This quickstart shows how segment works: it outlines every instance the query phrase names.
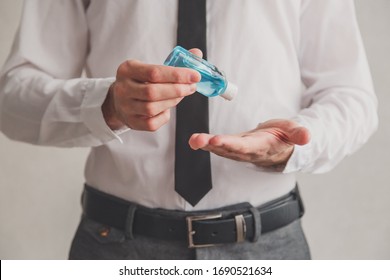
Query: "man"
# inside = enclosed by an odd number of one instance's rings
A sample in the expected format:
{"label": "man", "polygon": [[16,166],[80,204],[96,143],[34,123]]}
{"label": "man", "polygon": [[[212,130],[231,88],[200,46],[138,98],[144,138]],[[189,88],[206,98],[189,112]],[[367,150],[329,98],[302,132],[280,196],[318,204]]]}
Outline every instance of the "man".
{"label": "man", "polygon": [[[278,1],[236,1],[208,0],[206,8],[207,59],[225,71],[229,79],[239,86],[239,94],[231,103],[215,97],[208,99],[210,133],[193,133],[187,140],[192,149],[210,152],[212,186],[193,203],[175,190],[178,179],[177,120],[176,109],[199,94],[195,92],[200,73],[189,69],[161,66],[163,61],[179,39],[178,11],[184,1],[88,1],[75,0],[71,1],[27,1],[15,43],[1,76],[0,119],[1,131],[10,138],[40,145],[93,147],[86,165],[86,185],[83,197],[83,217],[72,245],[70,258],[99,259],[224,259],[300,259],[311,258],[299,220],[303,210],[296,187],[295,172],[326,172],[365,143],[377,126],[376,101],[366,60],[354,13],[353,1],[324,0]],[[201,50],[195,48],[191,51],[201,57]],[[84,68],[87,78],[79,78]],[[203,188],[202,183],[192,189]]]}

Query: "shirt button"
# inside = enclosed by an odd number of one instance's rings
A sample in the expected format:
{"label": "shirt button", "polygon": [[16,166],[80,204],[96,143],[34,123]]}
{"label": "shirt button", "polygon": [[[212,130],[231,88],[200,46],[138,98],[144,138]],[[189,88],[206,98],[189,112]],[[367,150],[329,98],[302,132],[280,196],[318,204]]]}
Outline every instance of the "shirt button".
{"label": "shirt button", "polygon": [[104,227],[99,230],[99,235],[102,237],[107,237],[109,235],[110,229],[109,227]]}

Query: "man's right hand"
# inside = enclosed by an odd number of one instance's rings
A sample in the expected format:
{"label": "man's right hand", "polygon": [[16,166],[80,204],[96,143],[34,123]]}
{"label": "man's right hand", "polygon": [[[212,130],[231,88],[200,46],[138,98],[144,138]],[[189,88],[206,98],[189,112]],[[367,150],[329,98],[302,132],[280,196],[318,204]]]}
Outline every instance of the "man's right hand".
{"label": "man's right hand", "polygon": [[197,71],[186,68],[147,64],[134,60],[130,60],[122,63],[118,68],[115,82],[111,86],[102,107],[102,111],[106,122],[110,128],[114,130],[126,126],[134,130],[155,131],[169,121],[170,117],[170,108],[174,107],[186,96],[190,95],[196,91],[196,83],[200,81],[201,77]]}

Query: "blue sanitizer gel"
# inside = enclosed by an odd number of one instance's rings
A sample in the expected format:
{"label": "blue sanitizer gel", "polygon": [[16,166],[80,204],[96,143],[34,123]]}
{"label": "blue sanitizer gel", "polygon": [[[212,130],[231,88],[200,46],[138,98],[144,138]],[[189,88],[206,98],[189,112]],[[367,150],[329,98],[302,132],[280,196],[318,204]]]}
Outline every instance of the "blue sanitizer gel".
{"label": "blue sanitizer gel", "polygon": [[201,75],[201,81],[197,85],[197,92],[198,92],[208,97],[221,96],[228,100],[232,100],[237,92],[237,87],[233,84],[228,82],[225,76],[219,71],[217,67],[211,64],[205,60],[193,54],[187,50],[179,46],[176,46],[167,58],[164,63],[164,65],[170,66],[190,68],[198,71]]}

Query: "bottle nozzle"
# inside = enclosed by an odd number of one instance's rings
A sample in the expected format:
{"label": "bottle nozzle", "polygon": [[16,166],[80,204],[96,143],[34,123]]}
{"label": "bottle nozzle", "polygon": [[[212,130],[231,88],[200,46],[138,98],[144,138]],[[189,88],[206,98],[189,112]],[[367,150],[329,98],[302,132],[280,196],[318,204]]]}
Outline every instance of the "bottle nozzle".
{"label": "bottle nozzle", "polygon": [[227,100],[231,101],[237,94],[238,90],[238,88],[235,84],[228,82],[227,85],[225,92],[220,95],[221,96]]}

